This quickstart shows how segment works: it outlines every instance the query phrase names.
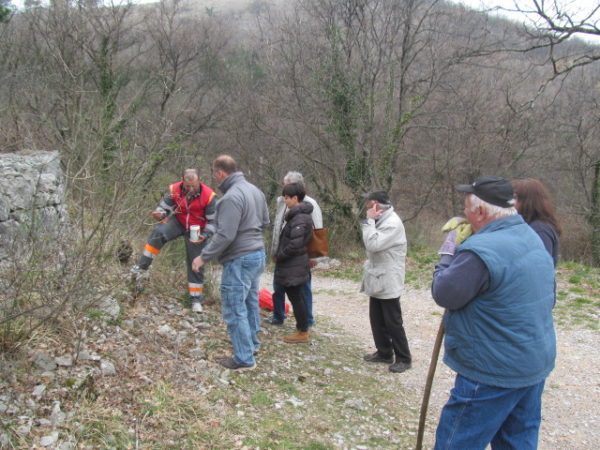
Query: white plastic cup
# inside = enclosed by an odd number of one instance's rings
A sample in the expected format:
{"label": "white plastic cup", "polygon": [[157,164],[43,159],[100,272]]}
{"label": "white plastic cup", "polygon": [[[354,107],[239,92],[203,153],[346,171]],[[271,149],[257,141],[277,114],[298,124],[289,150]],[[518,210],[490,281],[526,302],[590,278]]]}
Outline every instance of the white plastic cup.
{"label": "white plastic cup", "polygon": [[198,225],[191,225],[190,228],[190,242],[194,243],[199,241],[200,239],[200,226]]}

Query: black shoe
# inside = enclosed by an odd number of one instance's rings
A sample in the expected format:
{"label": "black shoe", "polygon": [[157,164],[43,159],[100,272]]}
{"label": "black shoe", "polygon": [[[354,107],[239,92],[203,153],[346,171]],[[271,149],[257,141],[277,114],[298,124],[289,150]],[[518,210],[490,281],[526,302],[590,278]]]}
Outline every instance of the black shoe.
{"label": "black shoe", "polygon": [[264,319],[265,322],[271,325],[275,325],[280,326],[278,325],[283,325],[284,321],[282,320],[278,320],[273,317],[269,317]]}
{"label": "black shoe", "polygon": [[232,358],[229,358],[218,361],[219,364],[224,367],[231,370],[239,370],[237,371],[250,370],[256,368],[256,364],[250,365],[251,366],[246,366],[239,364]]}
{"label": "black shoe", "polygon": [[399,362],[389,365],[389,371],[395,373],[401,373],[411,368],[411,363],[403,362]]}
{"label": "black shoe", "polygon": [[381,355],[376,351],[375,353],[371,354],[364,355],[363,359],[368,362],[377,362],[389,364],[393,364],[394,360],[394,356],[385,357]]}

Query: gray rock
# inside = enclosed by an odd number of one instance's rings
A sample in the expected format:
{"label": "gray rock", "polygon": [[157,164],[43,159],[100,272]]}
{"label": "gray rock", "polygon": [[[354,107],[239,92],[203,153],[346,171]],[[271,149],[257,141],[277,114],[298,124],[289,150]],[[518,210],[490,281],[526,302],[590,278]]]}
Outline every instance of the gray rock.
{"label": "gray rock", "polygon": [[66,416],[66,414],[61,411],[60,402],[56,401],[53,406],[51,415],[50,416],[50,420],[53,425],[57,425],[59,426],[63,424],[65,420]]}
{"label": "gray rock", "polygon": [[9,204],[8,199],[0,197],[0,222],[3,222],[9,219],[10,208]]}
{"label": "gray rock", "polygon": [[101,295],[93,298],[87,299],[83,299],[82,303],[84,304],[86,308],[99,311],[108,319],[112,320],[116,320],[120,316],[121,312],[120,304],[114,297],[107,295],[105,296]]}
{"label": "gray rock", "polygon": [[[27,231],[33,222],[35,224],[35,232],[46,237],[57,234],[68,219],[66,209],[64,205],[64,179],[60,165],[59,152],[21,152],[0,154],[0,233],[4,241],[15,245],[13,252],[27,244],[26,233],[20,230]],[[0,258],[7,259],[9,252],[3,251]],[[23,256],[22,252],[14,254]],[[13,195],[16,191],[20,195]]]}
{"label": "gray rock", "polygon": [[100,363],[100,368],[102,375],[108,376],[112,376],[116,375],[116,370],[114,364],[110,362],[105,360],[101,360]]}
{"label": "gray rock", "polygon": [[72,449],[76,448],[75,440],[73,438],[69,437],[63,442],[59,444],[56,448],[58,450],[72,450]]}
{"label": "gray rock", "polygon": [[296,407],[305,405],[304,404],[304,402],[298,399],[294,396],[292,396],[288,398],[287,397],[286,402],[291,404]]}
{"label": "gray rock", "polygon": [[56,369],[57,365],[52,357],[44,353],[39,352],[34,354],[32,358],[35,365],[42,370],[47,371],[52,371]]}
{"label": "gray rock", "polygon": [[362,399],[357,399],[353,398],[355,399],[349,399],[345,400],[344,405],[351,408],[356,410],[363,411],[367,409]]}
{"label": "gray rock", "polygon": [[42,384],[40,384],[35,387],[32,393],[32,396],[38,399],[42,396],[46,389],[46,385]]}
{"label": "gray rock", "polygon": [[340,261],[332,258],[326,257],[321,257],[314,259],[317,263],[314,269],[328,269],[333,267],[337,267],[341,265]]}
{"label": "gray rock", "polygon": [[188,335],[186,331],[179,331],[177,334],[176,341],[178,342],[182,342],[186,339]]}
{"label": "gray rock", "polygon": [[204,359],[206,358],[206,354],[202,349],[198,348],[195,348],[190,351],[190,356],[197,359]]}
{"label": "gray rock", "polygon": [[54,360],[58,366],[60,366],[69,367],[73,365],[73,359],[71,355],[62,355],[64,356],[56,357]]}
{"label": "gray rock", "polygon": [[180,324],[183,328],[192,329],[192,330],[196,328],[187,320],[182,320],[180,323]]}
{"label": "gray rock", "polygon": [[16,433],[20,435],[21,436],[25,436],[29,434],[31,430],[32,424],[31,420],[29,420],[29,421],[21,425],[16,428]]}
{"label": "gray rock", "polygon": [[56,432],[53,432],[49,435],[42,437],[40,441],[40,445],[44,447],[49,447],[54,445],[58,441],[59,433],[55,431]]}
{"label": "gray rock", "polygon": [[44,371],[40,376],[45,383],[55,380],[55,373],[52,371]]}
{"label": "gray rock", "polygon": [[169,325],[165,324],[165,325],[160,326],[157,331],[158,334],[164,337],[168,336],[173,335],[176,333]]}
{"label": "gray rock", "polygon": [[89,351],[84,349],[82,350],[80,350],[79,353],[76,354],[76,359],[79,361],[87,361],[91,359],[91,355]]}

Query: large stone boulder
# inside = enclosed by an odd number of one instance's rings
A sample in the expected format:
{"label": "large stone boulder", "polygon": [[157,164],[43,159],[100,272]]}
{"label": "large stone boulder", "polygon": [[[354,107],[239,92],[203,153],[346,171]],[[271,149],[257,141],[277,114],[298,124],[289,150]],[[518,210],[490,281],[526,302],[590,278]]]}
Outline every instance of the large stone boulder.
{"label": "large stone boulder", "polygon": [[67,215],[64,196],[65,189],[63,176],[58,152],[35,152],[25,151],[17,153],[0,154],[0,261],[10,255],[12,245],[24,241],[32,233],[37,236],[53,236],[67,220]]}

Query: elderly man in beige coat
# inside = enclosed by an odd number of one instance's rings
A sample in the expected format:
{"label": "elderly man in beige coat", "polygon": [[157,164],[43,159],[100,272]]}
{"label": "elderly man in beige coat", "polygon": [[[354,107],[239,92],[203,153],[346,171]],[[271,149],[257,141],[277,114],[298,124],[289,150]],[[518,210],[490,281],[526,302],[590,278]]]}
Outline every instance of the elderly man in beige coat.
{"label": "elderly man in beige coat", "polygon": [[387,192],[379,190],[364,195],[367,201],[367,218],[362,225],[362,237],[367,253],[367,260],[364,265],[364,271],[361,290],[370,297],[369,310],[370,321],[376,352],[364,356],[364,361],[387,363],[391,372],[400,373],[411,368],[411,356],[403,324],[400,302],[400,297],[403,291],[405,272],[405,260],[407,244],[403,223],[390,203]]}

